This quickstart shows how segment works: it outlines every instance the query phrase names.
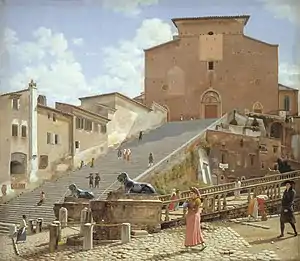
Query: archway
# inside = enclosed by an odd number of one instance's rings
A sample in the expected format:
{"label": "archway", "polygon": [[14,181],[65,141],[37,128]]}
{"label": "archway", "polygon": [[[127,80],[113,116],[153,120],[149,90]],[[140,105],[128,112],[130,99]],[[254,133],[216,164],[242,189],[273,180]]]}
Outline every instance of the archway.
{"label": "archway", "polygon": [[26,174],[27,170],[27,155],[23,153],[19,152],[17,152],[11,154],[10,169],[10,174],[13,175]]}
{"label": "archway", "polygon": [[213,90],[209,90],[202,95],[201,102],[201,116],[206,119],[209,118],[218,118],[222,115],[221,108],[221,101],[220,96],[217,92]]}
{"label": "archway", "polygon": [[252,108],[254,113],[263,113],[263,107],[261,103],[260,102],[256,102],[253,104],[253,108]]}
{"label": "archway", "polygon": [[275,122],[271,124],[270,131],[270,137],[278,139],[282,139],[283,132],[283,128],[282,124],[278,122]]}

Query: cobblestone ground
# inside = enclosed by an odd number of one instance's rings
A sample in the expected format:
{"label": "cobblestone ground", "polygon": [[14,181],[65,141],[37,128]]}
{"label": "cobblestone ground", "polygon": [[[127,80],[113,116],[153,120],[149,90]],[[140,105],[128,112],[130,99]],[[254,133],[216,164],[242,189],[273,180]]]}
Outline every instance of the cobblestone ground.
{"label": "cobblestone ground", "polygon": [[[30,236],[27,243],[18,246],[22,257],[16,257],[13,251],[12,245],[6,240],[4,251],[1,253],[0,260],[24,260],[33,261],[37,260],[41,261],[48,260],[52,260],[63,261],[67,260],[80,261],[108,260],[112,261],[121,259],[130,261],[135,260],[163,260],[174,261],[178,260],[203,261],[215,260],[226,261],[236,261],[240,260],[255,261],[255,260],[272,261],[280,260],[276,254],[272,251],[265,250],[259,253],[253,254],[249,251],[251,247],[242,237],[231,228],[227,227],[218,227],[206,226],[204,232],[207,248],[201,252],[199,246],[187,251],[183,246],[184,238],[184,228],[178,228],[166,230],[160,233],[150,235],[145,237],[133,238],[131,243],[123,245],[117,242],[110,244],[94,246],[94,249],[89,251],[82,251],[81,247],[72,247],[61,246],[59,252],[50,254],[48,251],[47,244],[49,235],[46,233]],[[71,234],[77,231],[66,229],[63,234]]]}

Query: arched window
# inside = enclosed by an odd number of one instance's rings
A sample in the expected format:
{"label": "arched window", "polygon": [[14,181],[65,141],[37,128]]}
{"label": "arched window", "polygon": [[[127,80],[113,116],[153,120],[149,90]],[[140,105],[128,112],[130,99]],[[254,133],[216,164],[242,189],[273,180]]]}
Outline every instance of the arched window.
{"label": "arched window", "polygon": [[211,35],[215,34],[211,31],[207,33],[209,34],[207,35]]}
{"label": "arched window", "polygon": [[284,111],[290,111],[290,97],[286,95],[284,98]]}

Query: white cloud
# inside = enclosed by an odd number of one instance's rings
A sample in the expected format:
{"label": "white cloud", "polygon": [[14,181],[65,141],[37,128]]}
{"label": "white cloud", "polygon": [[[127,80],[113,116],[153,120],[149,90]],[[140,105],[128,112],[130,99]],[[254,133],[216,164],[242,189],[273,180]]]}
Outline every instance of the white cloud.
{"label": "white cloud", "polygon": [[62,33],[56,33],[49,29],[42,27],[38,28],[33,34],[33,40],[29,42],[20,42],[13,30],[6,30],[6,41],[10,47],[10,51],[21,67],[21,70],[14,74],[10,81],[11,89],[17,89],[24,88],[28,83],[30,79],[34,79],[37,83],[39,91],[47,96],[49,100],[55,101],[56,100],[71,102],[76,101],[78,97],[93,94],[115,91],[123,92],[128,95],[137,95],[143,89],[143,80],[144,56],[143,49],[162,43],[171,39],[173,34],[170,25],[158,19],[144,20],[131,41],[121,41],[115,46],[108,47],[103,50],[103,65],[105,70],[103,74],[93,79],[86,79],[80,64],[75,58],[74,54],[69,48],[68,42]]}
{"label": "white cloud", "polygon": [[278,18],[283,19],[287,19],[294,23],[300,23],[299,15],[300,11],[300,1],[298,0],[258,0],[263,3],[266,9],[274,13],[275,17]]}
{"label": "white cloud", "polygon": [[287,64],[288,63],[281,63],[279,67],[279,82],[285,85],[295,88],[299,89],[300,79],[300,66]]}
{"label": "white cloud", "polygon": [[116,12],[123,13],[129,15],[138,15],[141,11],[140,7],[141,8],[143,6],[148,6],[157,4],[160,1],[158,0],[103,0],[103,7],[110,9]]}
{"label": "white cloud", "polygon": [[78,46],[82,46],[84,42],[85,41],[81,38],[76,38],[72,39],[73,44]]}

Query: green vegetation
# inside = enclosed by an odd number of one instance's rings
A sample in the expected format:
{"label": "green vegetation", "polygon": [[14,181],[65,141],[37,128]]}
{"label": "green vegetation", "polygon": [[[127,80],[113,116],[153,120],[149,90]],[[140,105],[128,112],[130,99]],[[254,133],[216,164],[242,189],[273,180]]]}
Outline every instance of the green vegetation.
{"label": "green vegetation", "polygon": [[197,181],[198,170],[199,158],[198,154],[196,149],[196,151],[191,151],[187,152],[186,158],[180,163],[175,165],[170,169],[163,172],[157,173],[154,176],[149,182],[154,185],[158,193],[163,194],[168,194],[175,188],[181,190],[181,191],[190,189],[188,187],[195,186],[200,187],[204,185]]}

